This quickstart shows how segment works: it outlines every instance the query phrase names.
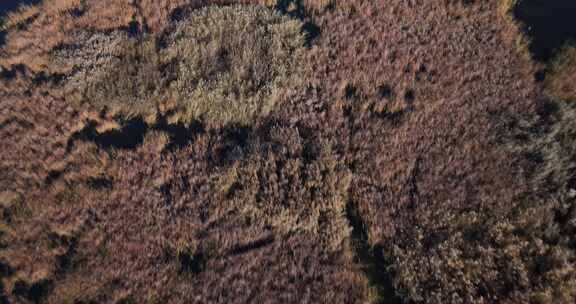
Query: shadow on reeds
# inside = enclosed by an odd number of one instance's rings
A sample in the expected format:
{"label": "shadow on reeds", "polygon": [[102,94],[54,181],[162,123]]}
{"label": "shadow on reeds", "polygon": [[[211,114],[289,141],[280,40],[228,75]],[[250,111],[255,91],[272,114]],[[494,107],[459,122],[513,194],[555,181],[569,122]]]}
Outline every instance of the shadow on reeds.
{"label": "shadow on reeds", "polygon": [[389,264],[384,257],[382,246],[373,246],[369,244],[367,228],[355,204],[349,202],[346,207],[346,213],[349,223],[352,227],[352,241],[356,256],[357,262],[367,278],[369,283],[375,294],[371,295],[370,302],[376,304],[402,304],[403,302],[400,297],[396,294],[392,281],[391,275],[388,269]]}
{"label": "shadow on reeds", "polygon": [[156,124],[151,126],[147,124],[142,118],[138,117],[122,123],[123,127],[119,129],[116,129],[100,133],[97,132],[97,123],[91,121],[80,131],[72,135],[67,143],[70,150],[76,140],[89,141],[93,142],[103,149],[119,149],[130,150],[135,149],[143,143],[144,138],[148,131],[155,130],[167,133],[170,137],[170,142],[166,148],[171,150],[185,146],[199,133],[203,132],[203,126],[199,123],[193,123],[188,126],[181,124],[169,124],[163,120]]}

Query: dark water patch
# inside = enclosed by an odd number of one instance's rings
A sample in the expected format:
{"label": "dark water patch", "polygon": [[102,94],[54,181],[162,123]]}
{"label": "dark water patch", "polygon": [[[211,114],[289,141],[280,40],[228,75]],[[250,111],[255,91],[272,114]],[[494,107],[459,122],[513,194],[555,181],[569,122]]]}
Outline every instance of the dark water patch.
{"label": "dark water patch", "polygon": [[89,121],[83,129],[73,134],[68,140],[67,147],[68,152],[70,152],[76,141],[90,141],[95,143],[100,147],[106,149],[114,148],[119,149],[134,149],[143,142],[144,135],[146,134],[148,127],[142,119],[135,119],[128,122],[126,122],[122,128],[118,130],[113,130],[101,133],[97,133],[97,123],[93,121]]}
{"label": "dark water patch", "polygon": [[98,145],[105,149],[113,148],[120,149],[134,149],[141,144],[148,129],[147,124],[141,119],[136,119],[126,122],[121,129],[104,132],[96,135],[93,139]]}
{"label": "dark water patch", "polygon": [[317,25],[312,22],[308,21],[302,26],[302,30],[304,31],[306,37],[305,42],[306,40],[305,44],[308,48],[309,47],[311,46],[313,41],[319,37],[321,33],[320,29]]}
{"label": "dark water patch", "polygon": [[180,123],[176,124],[168,124],[165,119],[161,119],[158,124],[153,127],[156,130],[161,131],[167,133],[170,137],[170,142],[165,149],[172,151],[176,149],[184,147],[193,141],[196,136],[201,133],[205,132],[203,124],[197,121],[194,121],[188,125]]}
{"label": "dark water patch", "polygon": [[9,277],[13,275],[14,274],[14,270],[9,264],[5,262],[0,260],[0,278]]}
{"label": "dark water patch", "polygon": [[540,70],[534,73],[534,80],[537,82],[541,82],[545,81],[546,77],[546,74],[544,70]]}
{"label": "dark water patch", "polygon": [[0,261],[0,304],[10,303],[8,299],[8,297],[3,280],[3,278],[11,277],[14,273],[14,269],[7,263],[3,261]]}
{"label": "dark water patch", "polygon": [[392,100],[394,96],[393,90],[392,90],[391,86],[390,86],[386,84],[379,86],[377,89],[377,94],[378,98]]}
{"label": "dark water patch", "polygon": [[[22,64],[15,64],[17,65],[12,65],[10,69],[3,69],[5,68],[0,69],[0,79],[2,79],[8,81],[13,80],[19,75],[27,75],[29,72],[26,66]],[[1,47],[2,43],[0,43]]]}
{"label": "dark water patch", "polygon": [[276,9],[282,13],[290,16],[303,22],[302,30],[306,37],[305,42],[306,47],[310,47],[312,43],[321,33],[321,29],[311,20],[310,16],[310,12],[307,12],[304,5],[303,0],[277,0],[276,3]]}
{"label": "dark water patch", "polygon": [[172,11],[169,16],[169,19],[174,22],[178,22],[182,21],[188,17],[189,15],[189,11],[184,7],[178,7],[173,10]]}
{"label": "dark water patch", "polygon": [[172,196],[172,190],[171,192],[172,187],[171,184],[167,183],[160,186],[159,189],[160,192],[164,198],[165,202],[166,202],[169,204],[171,204],[173,199]]}
{"label": "dark water patch", "polygon": [[58,73],[51,74],[45,73],[43,70],[41,73],[35,74],[33,79],[32,80],[33,84],[38,85],[46,84],[51,85],[57,85],[61,83],[66,77],[66,75]]}
{"label": "dark water patch", "polygon": [[536,59],[540,61],[547,61],[552,58],[559,49],[568,42],[576,39],[576,1],[572,0],[524,0],[518,2],[514,10],[514,16],[524,24],[523,30],[532,40],[530,45],[530,49]]}
{"label": "dark water patch", "polygon": [[179,275],[194,274],[198,274],[202,272],[204,268],[207,261],[206,256],[202,252],[198,252],[193,254],[187,251],[182,251],[177,254],[177,259],[179,263]]}
{"label": "dark water patch", "polygon": [[405,101],[410,103],[414,101],[415,99],[415,94],[414,90],[410,89],[405,92],[404,97]]}
{"label": "dark water patch", "polygon": [[146,135],[150,131],[160,131],[168,134],[170,141],[166,148],[171,151],[185,146],[191,142],[198,134],[204,132],[204,128],[202,124],[198,122],[193,122],[189,125],[179,124],[169,124],[162,118],[157,124],[151,125],[146,124],[142,118],[138,117],[127,121],[121,122],[122,128],[108,131],[100,133],[97,131],[98,123],[94,121],[88,121],[87,125],[80,131],[75,133],[69,138],[67,150],[70,152],[76,141],[88,141],[93,142],[103,149],[118,149],[131,150],[135,149],[142,144]]}
{"label": "dark water patch", "polygon": [[[4,19],[8,13],[13,11],[22,6],[27,5],[35,5],[40,4],[43,0],[0,0],[0,25],[4,24]],[[5,43],[6,32],[0,30],[0,47]]]}
{"label": "dark water patch", "polygon": [[71,16],[75,18],[77,18],[82,17],[85,13],[85,8],[83,7],[80,8],[76,7],[74,8],[73,8],[68,11]]}
{"label": "dark water patch", "polygon": [[0,304],[10,304],[10,302],[6,293],[4,283],[0,281]]}
{"label": "dark water patch", "polygon": [[141,26],[139,22],[135,20],[132,20],[128,25],[125,31],[133,37],[137,37],[138,34],[140,34],[140,30]]}
{"label": "dark water patch", "polygon": [[107,178],[101,177],[91,177],[93,178],[89,178],[87,182],[89,187],[93,189],[98,190],[112,189],[113,187],[113,181]]}
{"label": "dark water patch", "polygon": [[303,8],[302,1],[303,0],[277,0],[276,3],[276,9],[277,9],[284,14],[290,15],[291,16],[295,18],[302,19],[305,17],[305,12]]}
{"label": "dark water patch", "polygon": [[74,258],[77,252],[78,240],[75,236],[71,238],[66,238],[64,242],[64,246],[66,247],[66,251],[62,254],[56,256],[56,275],[63,275],[73,268],[74,264]]}
{"label": "dark water patch", "polygon": [[69,137],[67,141],[67,145],[66,150],[69,154],[72,150],[76,141],[83,140],[88,140],[94,137],[96,133],[96,129],[97,123],[93,121],[90,121],[86,126],[79,131],[78,131],[74,133]]}
{"label": "dark water patch", "polygon": [[3,19],[8,13],[17,9],[18,7],[26,5],[35,5],[39,4],[43,1],[41,0],[4,0],[0,1],[0,19]]}
{"label": "dark water patch", "polygon": [[59,170],[50,170],[47,175],[45,179],[45,183],[46,185],[50,185],[56,180],[63,175],[63,171]]}
{"label": "dark water patch", "polygon": [[[16,76],[16,71],[13,69],[6,69],[2,68],[1,70],[0,68],[0,79],[7,80],[11,80],[15,78]],[[2,45],[2,34],[0,31],[0,45]]]}
{"label": "dark water patch", "polygon": [[348,83],[344,89],[344,97],[348,100],[353,100],[359,98],[360,95],[357,88],[354,86]]}
{"label": "dark water patch", "polygon": [[12,294],[16,297],[21,299],[25,299],[33,303],[41,303],[44,298],[51,292],[53,288],[53,284],[52,280],[45,279],[31,284],[27,282],[22,280],[18,280],[14,285],[12,290]]}

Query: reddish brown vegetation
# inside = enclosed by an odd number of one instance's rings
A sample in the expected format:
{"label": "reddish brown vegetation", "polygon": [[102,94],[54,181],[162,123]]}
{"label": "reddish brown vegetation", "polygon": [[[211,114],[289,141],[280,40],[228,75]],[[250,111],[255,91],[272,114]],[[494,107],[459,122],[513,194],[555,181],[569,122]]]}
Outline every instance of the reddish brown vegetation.
{"label": "reddish brown vegetation", "polygon": [[[251,127],[172,126],[136,128],[143,139],[119,148],[108,142],[110,136],[122,136],[119,124],[135,125],[112,114],[66,104],[58,76],[67,70],[54,68],[50,57],[55,47],[73,42],[77,28],[124,29],[163,37],[173,21],[208,3],[228,4],[234,1],[83,1],[53,1],[9,31],[0,63],[5,69],[0,89],[0,199],[3,216],[0,261],[5,297],[15,302],[71,303],[75,302],[232,302],[357,303],[391,299],[380,281],[363,272],[362,249],[387,259],[396,292],[405,302],[472,303],[545,301],[570,303],[574,298],[574,204],[569,195],[571,173],[548,167],[569,162],[558,155],[573,155],[569,142],[544,153],[543,163],[524,157],[551,143],[535,134],[512,134],[525,126],[513,117],[532,117],[549,122],[551,138],[568,138],[571,125],[549,113],[529,58],[518,56],[514,34],[518,33],[500,13],[498,1],[298,1],[237,1],[272,4],[304,19],[310,40],[306,62],[293,62],[306,67],[305,90],[283,93],[281,103],[267,120],[258,121]],[[548,176],[567,176],[553,183],[558,196],[550,196],[534,176],[528,166],[542,167]],[[352,241],[351,226],[367,229],[363,246]],[[381,260],[369,267],[385,267]],[[361,220],[350,219],[356,210]]]}
{"label": "reddish brown vegetation", "polygon": [[576,100],[576,86],[574,86],[574,81],[576,77],[576,46],[568,46],[559,54],[558,54],[553,63],[545,83],[547,93],[554,98],[561,100],[569,100],[573,101]]}

